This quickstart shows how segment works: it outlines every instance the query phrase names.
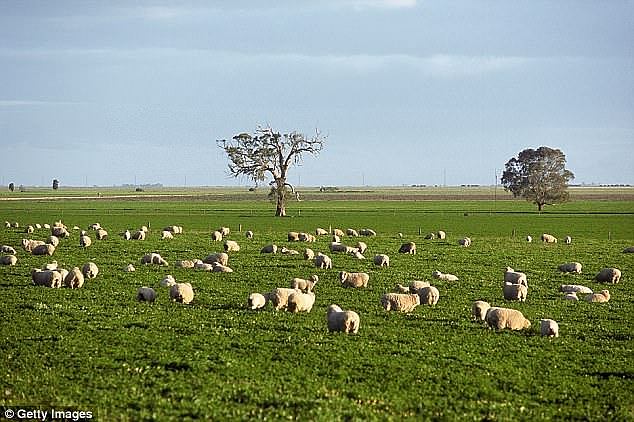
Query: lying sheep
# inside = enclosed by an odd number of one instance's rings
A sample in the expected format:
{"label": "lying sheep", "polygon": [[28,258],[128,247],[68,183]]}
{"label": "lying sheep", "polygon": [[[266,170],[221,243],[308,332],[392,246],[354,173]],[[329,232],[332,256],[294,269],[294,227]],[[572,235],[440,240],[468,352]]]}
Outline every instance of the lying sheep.
{"label": "lying sheep", "polygon": [[333,304],[328,307],[326,315],[327,324],[329,332],[343,332],[347,334],[351,333],[355,334],[358,332],[360,325],[360,317],[355,311],[344,311],[337,305]]}
{"label": "lying sheep", "polygon": [[614,284],[619,283],[621,276],[621,271],[616,268],[604,268],[595,276],[595,280],[598,282],[610,283]]}
{"label": "lying sheep", "polygon": [[52,270],[45,270],[33,269],[31,273],[32,277],[33,284],[37,286],[42,286],[52,288],[60,288],[62,284],[62,276],[60,272]]}
{"label": "lying sheep", "polygon": [[316,237],[311,234],[310,234],[302,232],[300,233],[299,234],[299,241],[306,242],[314,242],[316,241]]}
{"label": "lying sheep", "polygon": [[37,255],[41,256],[46,255],[52,256],[53,255],[55,251],[55,247],[53,245],[47,244],[42,244],[33,248],[32,252],[31,250],[32,255]]}
{"label": "lying sheep", "polygon": [[315,265],[317,268],[326,269],[332,269],[332,261],[330,257],[324,254],[320,253],[319,253],[315,256],[314,261]]}
{"label": "lying sheep", "polygon": [[15,249],[13,247],[6,245],[2,245],[0,248],[0,253],[14,255],[17,253]]}
{"label": "lying sheep", "polygon": [[203,261],[203,262],[207,264],[211,264],[218,263],[224,266],[228,265],[229,256],[227,253],[221,252],[219,253],[214,253],[207,256]]}
{"label": "lying sheep", "polygon": [[287,310],[293,313],[304,312],[309,313],[314,305],[315,301],[315,296],[314,292],[310,291],[306,293],[298,292],[292,293],[288,298]]}
{"label": "lying sheep", "polygon": [[46,244],[42,241],[29,239],[22,239],[21,243],[23,248],[26,252],[32,253],[33,249],[38,246]]}
{"label": "lying sheep", "polygon": [[171,286],[170,291],[170,296],[171,300],[179,303],[188,304],[192,302],[194,297],[194,292],[191,283],[178,283]]}
{"label": "lying sheep", "polygon": [[141,264],[152,264],[157,265],[166,266],[170,265],[168,263],[160,254],[156,253],[150,253],[145,255],[140,259]]}
{"label": "lying sheep", "polygon": [[563,297],[564,300],[578,301],[579,300],[577,296],[576,292],[567,292]]}
{"label": "lying sheep", "polygon": [[528,287],[527,281],[527,277],[525,273],[514,271],[514,269],[510,267],[506,267],[504,275],[504,283],[519,284],[526,285],[524,286]]}
{"label": "lying sheep", "polygon": [[459,279],[458,277],[452,274],[444,273],[443,273],[439,271],[435,271],[431,273],[433,277],[440,280],[453,282],[454,281],[458,281]]}
{"label": "lying sheep", "polygon": [[91,238],[88,236],[87,236],[85,231],[82,231],[80,235],[79,242],[80,246],[85,248],[91,246],[92,242]]}
{"label": "lying sheep", "polygon": [[283,255],[299,255],[299,251],[293,249],[285,248],[287,247],[283,247],[280,249],[280,253]]}
{"label": "lying sheep", "polygon": [[183,229],[182,226],[173,225],[171,226],[165,226],[167,227],[163,228],[163,231],[168,231],[175,235],[177,234],[181,234],[183,233]]}
{"label": "lying sheep", "polygon": [[265,246],[261,249],[260,253],[265,254],[273,254],[277,253],[278,248],[277,245],[271,244]]}
{"label": "lying sheep", "polygon": [[194,261],[188,260],[178,260],[180,261],[176,261],[175,266],[181,268],[194,268]]}
{"label": "lying sheep", "polygon": [[306,248],[304,251],[303,256],[305,260],[313,260],[315,256],[315,254],[313,250],[309,248]]}
{"label": "lying sheep", "polygon": [[93,262],[87,262],[82,268],[82,272],[84,276],[86,279],[90,279],[94,278],[98,275],[99,271],[98,266]]}
{"label": "lying sheep", "polygon": [[322,228],[318,228],[315,230],[315,234],[318,236],[321,236],[328,235],[328,231]]}
{"label": "lying sheep", "polygon": [[471,246],[472,241],[471,240],[469,237],[467,237],[460,239],[458,242],[460,246],[467,247]]}
{"label": "lying sheep", "polygon": [[287,233],[287,240],[290,242],[294,242],[299,241],[299,232],[296,232],[292,231]]}
{"label": "lying sheep", "polygon": [[17,257],[14,255],[7,255],[3,256],[0,256],[0,265],[4,265],[13,266],[17,264]]}
{"label": "lying sheep", "polygon": [[223,240],[223,236],[221,232],[217,230],[212,232],[211,237],[212,241],[216,241],[218,242]]}
{"label": "lying sheep", "polygon": [[570,244],[572,243],[572,239],[571,236],[566,236],[564,239],[565,244]]}
{"label": "lying sheep", "polygon": [[96,230],[95,231],[101,228],[101,226],[99,222],[95,222],[97,223],[90,224],[88,227],[88,229],[92,230]]}
{"label": "lying sheep", "polygon": [[559,265],[558,269],[562,272],[567,273],[581,273],[582,271],[582,264],[581,264],[577,262],[569,262],[571,263],[566,263]]}
{"label": "lying sheep", "polygon": [[161,233],[161,239],[164,240],[169,240],[174,238],[173,234],[171,231],[163,230]]}
{"label": "lying sheep", "polygon": [[402,244],[400,248],[399,249],[399,253],[412,254],[416,254],[416,244],[413,242],[408,242],[403,244]]}
{"label": "lying sheep", "polygon": [[131,235],[131,239],[134,240],[144,241],[146,238],[146,231],[140,230],[137,231]]}
{"label": "lying sheep", "polygon": [[630,246],[628,247],[627,247],[621,252],[626,253],[634,253],[634,246]]}
{"label": "lying sheep", "polygon": [[47,238],[46,243],[53,245],[55,247],[57,247],[59,245],[60,241],[58,237],[51,235]]}
{"label": "lying sheep", "polygon": [[311,275],[309,279],[293,278],[291,281],[290,287],[294,289],[298,289],[304,292],[313,291],[316,284],[319,280],[318,275]]}
{"label": "lying sheep", "polygon": [[51,229],[51,234],[56,237],[61,238],[61,237],[66,238],[70,237],[70,234],[66,228],[67,227],[61,226],[53,226]]}
{"label": "lying sheep", "polygon": [[260,309],[266,306],[267,300],[266,296],[261,294],[262,293],[251,293],[248,298],[247,302],[247,306],[248,308],[253,310]]}
{"label": "lying sheep", "polygon": [[521,312],[517,310],[506,308],[496,307],[492,307],[486,312],[485,321],[490,328],[494,328],[498,330],[506,329],[515,330],[529,329],[531,325],[529,320],[525,318]]}
{"label": "lying sheep", "polygon": [[409,287],[409,292],[418,294],[421,289],[428,287],[430,287],[430,283],[426,281],[416,280],[411,281]]}
{"label": "lying sheep", "polygon": [[366,273],[356,272],[350,273],[343,271],[339,272],[339,277],[343,287],[363,288],[367,287],[369,279],[369,275]]}
{"label": "lying sheep", "polygon": [[136,270],[133,264],[127,264],[123,269],[124,272],[135,272]]}
{"label": "lying sheep", "polygon": [[301,291],[297,289],[285,288],[277,288],[268,293],[268,298],[271,303],[276,310],[286,309],[288,305],[288,297],[294,293],[301,293]]}
{"label": "lying sheep", "polygon": [[63,279],[64,285],[72,289],[81,288],[84,284],[85,278],[84,280],[84,275],[81,270],[77,267],[73,267]]}
{"label": "lying sheep", "polygon": [[394,292],[399,293],[410,293],[410,288],[407,286],[403,286],[403,285],[399,283],[397,284],[396,284],[394,288]]}
{"label": "lying sheep", "polygon": [[373,230],[368,228],[364,228],[364,229],[359,230],[359,234],[362,236],[370,237],[375,236],[378,234]]}
{"label": "lying sheep", "polygon": [[334,242],[331,242],[329,245],[329,250],[334,253],[340,252],[341,253],[346,253],[347,251],[347,246],[343,244]]}
{"label": "lying sheep", "polygon": [[105,229],[101,228],[96,231],[96,236],[97,240],[104,240],[108,237],[108,233]]}
{"label": "lying sheep", "polygon": [[355,246],[358,251],[362,254],[366,251],[368,247],[366,243],[364,242],[358,241],[356,245]]}
{"label": "lying sheep", "polygon": [[240,247],[236,241],[228,240],[227,239],[224,243],[224,248],[225,252],[236,252],[240,251]]}
{"label": "lying sheep", "polygon": [[434,240],[436,238],[436,234],[432,232],[433,233],[429,233],[423,237],[427,240]]}
{"label": "lying sheep", "polygon": [[572,285],[568,284],[566,285],[561,285],[560,291],[566,293],[572,293],[570,292],[585,294],[590,294],[594,292],[589,288],[585,286],[579,285]]}
{"label": "lying sheep", "polygon": [[418,294],[420,298],[420,305],[436,305],[439,299],[439,292],[437,288],[433,286],[429,286],[418,289]]}
{"label": "lying sheep", "polygon": [[522,284],[513,284],[506,282],[503,287],[503,294],[505,300],[517,300],[521,302],[525,302],[527,295],[527,287]]}
{"label": "lying sheep", "polygon": [[437,238],[440,240],[444,240],[446,237],[446,233],[444,231],[440,230],[437,233]]}
{"label": "lying sheep", "polygon": [[245,232],[245,237],[248,239],[253,239],[254,235],[254,232],[250,230],[249,230]]}
{"label": "lying sheep", "polygon": [[472,316],[476,321],[483,322],[485,321],[486,314],[488,310],[491,306],[488,302],[478,300],[473,303],[472,308]]}
{"label": "lying sheep", "polygon": [[557,239],[555,236],[545,233],[541,235],[541,238],[542,242],[547,243],[557,243]]}
{"label": "lying sheep", "polygon": [[365,259],[365,257],[362,253],[357,250],[355,250],[350,254],[356,258],[356,259],[363,260]]}
{"label": "lying sheep", "polygon": [[137,291],[137,299],[139,302],[143,301],[151,303],[155,302],[157,296],[156,292],[153,288],[147,287],[143,286],[145,287],[140,287]]}
{"label": "lying sheep", "polygon": [[216,272],[231,273],[233,272],[233,269],[229,267],[218,262],[214,262],[212,265],[212,272]]}
{"label": "lying sheep", "polygon": [[375,265],[382,267],[389,267],[390,263],[389,262],[389,256],[384,254],[378,254],[374,256],[373,261]]}
{"label": "lying sheep", "polygon": [[608,302],[611,296],[610,297],[610,292],[607,290],[602,290],[601,292],[588,295],[585,299],[589,302],[594,302],[603,303]]}
{"label": "lying sheep", "polygon": [[225,237],[229,236],[230,232],[230,228],[228,227],[220,227],[219,230],[221,233],[223,237]]}
{"label": "lying sheep", "polygon": [[205,263],[201,261],[196,261],[194,264],[194,268],[200,270],[206,271],[208,272],[212,272],[214,267],[213,266],[212,264]]}
{"label": "lying sheep", "polygon": [[169,275],[165,275],[163,279],[160,282],[160,286],[165,287],[170,287],[176,284],[176,280],[175,279],[172,275],[168,274]]}
{"label": "lying sheep", "polygon": [[355,237],[359,237],[359,232],[358,234],[357,230],[350,228],[349,227],[346,231],[347,236]]}
{"label": "lying sheep", "polygon": [[386,293],[387,294],[382,295],[380,300],[383,307],[386,311],[392,310],[406,313],[411,312],[420,304],[420,296],[416,294]]}
{"label": "lying sheep", "polygon": [[554,337],[559,337],[559,327],[557,322],[551,319],[541,319],[540,324],[541,336]]}

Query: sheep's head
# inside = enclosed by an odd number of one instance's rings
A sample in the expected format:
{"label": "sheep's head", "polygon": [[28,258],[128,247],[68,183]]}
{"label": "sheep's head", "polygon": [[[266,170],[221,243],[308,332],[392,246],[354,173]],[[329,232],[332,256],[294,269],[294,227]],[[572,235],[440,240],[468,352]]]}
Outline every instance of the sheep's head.
{"label": "sheep's head", "polygon": [[603,290],[602,289],[601,294],[606,297],[605,298],[609,300],[610,298],[610,292],[607,290]]}
{"label": "sheep's head", "polygon": [[342,271],[339,273],[339,277],[342,283],[343,282],[344,282],[347,277],[348,273],[344,271]]}
{"label": "sheep's head", "polygon": [[525,329],[529,329],[531,326],[531,322],[527,319],[525,317],[523,325],[524,330]]}
{"label": "sheep's head", "polygon": [[311,275],[310,279],[313,283],[317,283],[319,280],[319,279],[318,275]]}

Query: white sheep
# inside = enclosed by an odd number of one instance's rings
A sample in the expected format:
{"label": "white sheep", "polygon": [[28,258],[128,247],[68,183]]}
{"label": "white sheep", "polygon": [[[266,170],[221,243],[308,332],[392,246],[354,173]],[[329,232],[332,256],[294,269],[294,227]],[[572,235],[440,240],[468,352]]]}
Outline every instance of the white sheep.
{"label": "white sheep", "polygon": [[97,265],[93,262],[86,262],[82,268],[82,272],[85,278],[90,279],[94,278],[98,275],[99,271],[99,269]]}
{"label": "white sheep", "polygon": [[152,264],[164,266],[168,266],[169,264],[168,263],[160,254],[156,253],[150,253],[145,255],[140,259],[141,264]]}
{"label": "white sheep", "polygon": [[149,231],[148,227],[144,225],[142,225],[139,229],[139,231],[144,231],[142,232],[148,233]]}
{"label": "white sheep", "polygon": [[276,288],[266,295],[273,306],[277,310],[286,309],[288,305],[288,297],[294,293],[301,293],[300,289],[282,288]]}
{"label": "white sheep", "polygon": [[248,298],[247,302],[247,306],[248,308],[253,310],[260,309],[264,307],[268,301],[266,296],[261,294],[262,293],[251,293]]}
{"label": "white sheep", "polygon": [[557,322],[551,319],[541,319],[540,324],[541,336],[554,337],[559,337],[559,327]]}
{"label": "white sheep", "polygon": [[37,240],[29,239],[22,239],[21,244],[23,248],[26,252],[32,253],[33,249],[38,246],[46,244],[45,243],[45,242]]}
{"label": "white sheep", "polygon": [[207,264],[211,264],[218,263],[224,266],[228,265],[229,256],[227,253],[221,252],[219,253],[214,253],[207,256],[203,261],[203,262]]}
{"label": "white sheep", "polygon": [[13,247],[6,245],[2,245],[0,248],[0,253],[14,255],[17,253],[15,249]]}
{"label": "white sheep", "polygon": [[304,251],[303,256],[305,260],[313,260],[315,256],[315,254],[313,250],[309,248],[306,248]]}
{"label": "white sheep", "polygon": [[205,263],[202,261],[196,261],[194,264],[194,268],[200,270],[206,271],[208,272],[212,272],[214,267],[213,266],[212,264]]}
{"label": "white sheep", "polygon": [[277,245],[273,244],[270,244],[266,245],[261,249],[260,253],[265,254],[273,254],[277,253],[278,248]]}
{"label": "white sheep", "polygon": [[362,253],[357,250],[354,251],[350,254],[356,258],[356,259],[363,260],[365,259],[365,257]]}
{"label": "white sheep", "polygon": [[51,234],[57,237],[62,237],[66,238],[70,237],[70,234],[65,226],[53,226],[51,229]]}
{"label": "white sheep", "polygon": [[49,263],[45,263],[42,268],[44,270],[57,270],[58,268],[58,262],[55,260],[53,260],[53,261]]}
{"label": "white sheep", "polygon": [[300,233],[299,234],[299,241],[306,242],[314,242],[316,241],[316,237],[314,235],[307,233],[302,232]]}
{"label": "white sheep", "polygon": [[439,299],[439,292],[437,288],[433,286],[429,286],[418,289],[418,294],[420,298],[420,304],[429,305],[436,305]]}
{"label": "white sheep", "polygon": [[610,283],[614,284],[619,283],[621,276],[621,271],[616,268],[604,268],[595,276],[595,280],[598,282]]}
{"label": "white sheep", "polygon": [[101,226],[99,222],[95,222],[97,223],[90,224],[88,227],[88,229],[92,230],[96,230],[95,231],[101,228]]}
{"label": "white sheep", "polygon": [[437,238],[440,240],[444,240],[446,237],[446,232],[441,230],[440,229],[437,233]]}
{"label": "white sheep", "polygon": [[458,277],[452,274],[444,273],[443,273],[439,271],[435,271],[431,273],[433,277],[440,280],[453,282],[454,281],[458,281],[459,279]]}
{"label": "white sheep", "polygon": [[96,236],[97,240],[104,240],[108,237],[108,233],[105,229],[101,228],[99,228],[96,232]]}
{"label": "white sheep", "polygon": [[85,231],[81,231],[79,242],[80,246],[85,248],[91,246],[92,242],[91,238],[88,236],[87,235]]}
{"label": "white sheep", "polygon": [[521,302],[525,302],[527,295],[527,287],[522,284],[513,284],[505,282],[503,289],[504,300],[517,300]]}
{"label": "white sheep", "polygon": [[341,243],[341,237],[336,235],[333,235],[331,241],[334,243]]}
{"label": "white sheep", "polygon": [[155,290],[152,288],[144,286],[145,287],[140,287],[137,291],[137,299],[139,302],[143,301],[151,303],[155,302],[157,294]]}
{"label": "white sheep", "polygon": [[410,293],[410,290],[408,286],[403,286],[403,285],[399,283],[397,284],[396,284],[394,288],[394,292],[399,293]]}
{"label": "white sheep", "polygon": [[123,232],[122,237],[123,235],[124,240],[130,240],[131,238],[131,234],[129,230],[125,230],[127,231]]}
{"label": "white sheep", "polygon": [[345,253],[347,252],[347,246],[343,244],[334,242],[329,243],[329,247],[330,251],[334,253],[338,252]]}
{"label": "white sheep", "polygon": [[42,244],[33,248],[32,252],[31,250],[32,255],[47,255],[52,256],[54,253],[56,248],[52,245],[48,244]]}
{"label": "white sheep", "polygon": [[601,292],[588,295],[585,299],[589,302],[597,302],[602,303],[607,302],[611,299],[610,292],[607,290],[602,290]]}
{"label": "white sheep", "polygon": [[410,282],[409,288],[409,292],[418,294],[421,289],[428,287],[430,287],[430,283],[426,281],[416,280],[414,280]]}
{"label": "white sheep", "polygon": [[170,287],[176,284],[176,280],[175,279],[172,275],[168,274],[164,276],[164,277],[160,282],[160,286],[165,287]]}
{"label": "white sheep", "polygon": [[34,232],[35,230],[34,226],[30,225],[28,225],[25,229],[25,233],[30,234]]}
{"label": "white sheep", "polygon": [[359,240],[355,246],[358,251],[362,254],[366,251],[368,247],[366,243]]}
{"label": "white sheep", "polygon": [[17,257],[14,255],[3,255],[5,256],[0,256],[0,265],[4,265],[13,266],[17,264]]}
{"label": "white sheep", "polygon": [[194,293],[191,283],[178,283],[171,286],[170,291],[170,296],[171,300],[179,303],[188,304],[192,302],[194,298]]}
{"label": "white sheep", "polygon": [[436,238],[436,234],[434,233],[428,233],[425,237],[426,240],[434,240]]}
{"label": "white sheep", "polygon": [[416,244],[413,242],[408,242],[403,244],[402,244],[400,248],[399,249],[399,253],[412,254],[416,254]]}
{"label": "white sheep", "polygon": [[309,279],[295,278],[291,279],[290,287],[294,289],[298,289],[304,292],[313,291],[316,284],[319,280],[318,275],[311,275]]}
{"label": "white sheep", "polygon": [[58,272],[59,272],[62,278],[62,281],[63,283],[66,278],[68,275],[69,277],[70,272],[68,270],[61,268],[54,270]]}
{"label": "white sheep", "polygon": [[288,298],[287,310],[293,313],[304,312],[309,313],[314,305],[315,301],[315,292],[310,291],[306,293],[298,292],[292,293]]}
{"label": "white sheep", "polygon": [[57,247],[59,245],[60,241],[58,237],[51,235],[47,238],[46,243],[53,245],[55,247]]}
{"label": "white sheep", "polygon": [[175,262],[175,266],[181,268],[194,268],[194,261],[190,260],[180,260]]}
{"label": "white sheep", "polygon": [[350,228],[349,227],[346,231],[347,236],[355,237],[359,237],[359,232],[358,234],[357,230]]}
{"label": "white sheep", "polygon": [[389,256],[384,254],[378,254],[374,256],[373,261],[375,265],[382,267],[389,267],[390,263],[389,260]]}
{"label": "white sheep", "polygon": [[566,244],[570,244],[572,243],[572,239],[571,236],[566,236],[564,239],[564,243]]}
{"label": "white sheep", "polygon": [[588,294],[592,294],[593,292],[591,288],[581,285],[573,285],[567,284],[565,285],[561,285],[560,291],[566,293],[570,293],[574,292],[575,293]]}
{"label": "white sheep", "polygon": [[172,232],[171,231],[163,230],[161,233],[161,238],[162,240],[166,240],[173,239],[174,237]]}
{"label": "white sheep", "polygon": [[53,288],[60,288],[62,284],[62,276],[60,272],[52,270],[45,270],[33,269],[31,273],[32,277],[33,284],[37,286],[41,286]]}
{"label": "white sheep", "polygon": [[524,286],[528,287],[527,281],[527,277],[525,273],[515,271],[512,267],[506,267],[504,275],[504,283],[519,284],[526,285]]}
{"label": "white sheep", "polygon": [[144,241],[146,238],[146,231],[140,230],[137,231],[131,235],[131,239],[134,240]]}
{"label": "white sheep", "polygon": [[472,305],[472,317],[478,321],[483,322],[485,321],[486,314],[488,310],[491,306],[488,302],[477,300]]}
{"label": "white sheep", "polygon": [[458,242],[460,246],[467,247],[471,246],[472,241],[471,238],[467,237],[461,239],[460,238]]}
{"label": "white sheep", "polygon": [[39,229],[38,230],[42,228],[42,225],[40,223],[36,223],[35,225],[35,229]]}
{"label": "white sheep", "polygon": [[317,268],[326,269],[332,269],[332,261],[330,257],[326,255],[319,252],[315,257],[314,260],[315,265]]}
{"label": "white sheep", "polygon": [[343,230],[335,228],[332,232],[333,235],[338,237],[340,238],[346,235],[345,234],[343,231]]}
{"label": "white sheep", "polygon": [[280,253],[283,255],[299,255],[299,251],[292,249],[287,248],[283,246],[282,248],[281,246]]}
{"label": "white sheep", "polygon": [[542,242],[547,243],[557,243],[557,239],[555,236],[545,233],[544,232],[541,236],[541,238]]}
{"label": "white sheep", "polygon": [[532,236],[528,235],[526,237],[526,241],[529,243],[531,243],[533,239],[532,240]]}
{"label": "white sheep", "polygon": [[299,241],[299,232],[290,231],[287,235],[287,240],[290,242],[294,242]]}
{"label": "white sheep", "polygon": [[220,227],[219,230],[221,233],[223,237],[225,237],[229,236],[230,232],[230,228],[228,227]]}
{"label": "white sheep", "polygon": [[343,287],[363,288],[367,287],[369,279],[369,275],[366,273],[358,272],[354,272],[350,273],[343,271],[339,272],[339,277]]}
{"label": "white sheep", "polygon": [[388,293],[382,295],[380,300],[383,307],[387,312],[391,310],[408,313],[413,311],[420,303],[420,296],[416,294]]}
{"label": "white sheep", "polygon": [[123,269],[124,272],[135,272],[136,270],[133,264],[127,264]]}
{"label": "white sheep", "polygon": [[578,301],[579,299],[577,296],[576,292],[567,292],[563,297],[564,300]]}
{"label": "white sheep", "polygon": [[212,241],[222,241],[223,239],[222,233],[219,231],[217,230],[212,232],[211,237]]}
{"label": "white sheep", "polygon": [[236,252],[240,251],[240,247],[236,241],[228,240],[227,239],[224,243],[224,248],[225,252]]}
{"label": "white sheep", "polygon": [[566,273],[581,273],[582,271],[582,264],[577,262],[571,262],[569,263],[565,263],[558,266],[559,271]]}
{"label": "white sheep", "polygon": [[254,232],[250,230],[249,230],[245,232],[245,237],[248,239],[253,239],[254,235]]}
{"label": "white sheep", "polygon": [[72,289],[81,288],[84,284],[85,279],[83,274],[81,270],[77,267],[72,267],[74,268],[67,273],[63,279],[64,285]]}
{"label": "white sheep", "polygon": [[506,308],[496,307],[492,307],[486,312],[485,321],[490,328],[494,328],[498,330],[506,329],[515,330],[529,329],[531,325],[529,320],[525,318],[521,312],[517,310]]}
{"label": "white sheep", "polygon": [[233,269],[229,267],[218,262],[214,262],[212,265],[212,272],[216,272],[231,273],[233,272]]}
{"label": "white sheep", "polygon": [[315,233],[317,236],[321,236],[328,235],[328,231],[322,228],[316,228]]}
{"label": "white sheep", "polygon": [[365,228],[358,231],[361,236],[372,237],[377,235],[377,234],[374,230],[367,228]]}
{"label": "white sheep", "polygon": [[356,334],[360,327],[360,317],[356,312],[348,310],[349,311],[344,311],[337,305],[333,304],[328,307],[326,315],[327,324],[329,332],[343,332],[347,334],[351,333]]}

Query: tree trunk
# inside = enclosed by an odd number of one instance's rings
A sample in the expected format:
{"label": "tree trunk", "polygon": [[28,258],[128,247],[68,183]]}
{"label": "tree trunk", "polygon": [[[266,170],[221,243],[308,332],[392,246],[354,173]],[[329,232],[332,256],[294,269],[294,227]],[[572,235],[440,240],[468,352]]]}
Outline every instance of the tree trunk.
{"label": "tree trunk", "polygon": [[276,209],[276,213],[275,215],[279,217],[284,217],[286,216],[286,212],[285,205],[283,200],[280,200],[280,198],[278,195]]}
{"label": "tree trunk", "polygon": [[538,212],[541,212],[543,209],[544,204],[542,203],[537,203],[538,207]]}
{"label": "tree trunk", "polygon": [[286,217],[286,211],[285,207],[286,203],[285,186],[284,187],[285,180],[281,179],[278,179],[276,185],[277,185],[276,196],[276,216],[281,217]]}

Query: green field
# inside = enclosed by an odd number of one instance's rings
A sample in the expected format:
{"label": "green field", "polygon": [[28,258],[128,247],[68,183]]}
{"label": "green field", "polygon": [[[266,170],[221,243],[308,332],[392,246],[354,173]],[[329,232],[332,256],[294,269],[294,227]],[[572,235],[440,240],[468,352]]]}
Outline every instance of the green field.
{"label": "green field", "polygon": [[[534,206],[521,200],[386,200],[386,192],[367,192],[372,198],[353,200],[316,198],[289,204],[289,218],[274,218],[271,203],[246,197],[225,200],[221,197],[155,198],[0,201],[0,221],[19,221],[21,228],[0,229],[0,243],[18,248],[23,237],[45,239],[50,233],[43,229],[27,236],[21,227],[61,219],[70,227],[100,222],[111,234],[105,241],[94,240],[90,248],[80,249],[77,229],[59,246],[53,257],[30,256],[19,247],[17,267],[0,267],[1,308],[0,406],[15,409],[26,406],[93,411],[99,420],[267,419],[340,420],[534,420],[539,419],[634,420],[634,294],[633,290],[634,254],[622,254],[624,247],[634,245],[634,201],[622,200],[578,200],[536,213]],[[318,273],[315,308],[308,314],[245,309],[248,294],[287,286],[293,277],[306,277]],[[328,252],[329,237],[312,244],[286,242],[289,230],[312,232],[317,228],[374,228],[379,236],[361,239],[369,245],[366,261]],[[33,287],[29,271],[54,259],[65,269],[93,260],[101,273],[79,290]],[[429,281],[440,290],[440,301],[435,307],[421,306],[409,315],[383,311],[379,296],[414,279]],[[523,332],[494,332],[469,319],[472,302],[478,299],[521,310],[534,326]],[[173,261],[204,257],[223,248],[221,243],[211,241],[210,232],[221,226],[229,226],[242,249],[228,260],[235,273],[210,273],[173,267]],[[327,332],[325,310],[332,302],[361,315],[361,328],[357,336]],[[300,256],[260,255],[260,248],[270,242],[302,251],[305,246],[332,256],[333,270],[318,270]],[[509,265],[528,274],[529,292],[525,304],[502,300],[503,268]],[[613,298],[606,304],[563,301],[560,284],[583,284],[596,291],[608,288]],[[193,285],[196,296],[192,305],[170,303],[168,291],[158,284],[166,273]],[[369,272],[368,289],[343,289],[338,281],[339,270]],[[620,284],[606,286],[595,282],[593,276],[603,267],[617,267],[624,273]],[[552,318],[560,323],[560,338],[552,339],[539,336],[539,319]],[[150,233],[146,241],[125,241],[118,233],[148,224]],[[156,251],[170,262],[170,267],[141,266],[141,255]],[[159,294],[154,305],[135,301],[137,287],[153,286]],[[573,238],[573,244],[542,245],[538,237],[544,232]],[[160,228],[169,225],[183,225],[185,233],[172,240],[160,240]],[[582,275],[561,275],[556,265],[572,261],[583,263]],[[376,268],[370,259],[376,253],[390,254],[391,268]],[[434,269],[458,275],[460,280],[452,283],[432,279]],[[418,255],[397,254],[403,241],[417,242]],[[425,233],[446,230],[447,240],[424,240]],[[467,235],[474,241],[470,248],[459,247],[456,240]],[[121,271],[128,262],[137,266],[134,274]],[[243,237],[246,229],[256,232],[252,241]],[[354,245],[358,239],[346,237],[341,242]],[[523,240],[530,233],[534,243]]]}

